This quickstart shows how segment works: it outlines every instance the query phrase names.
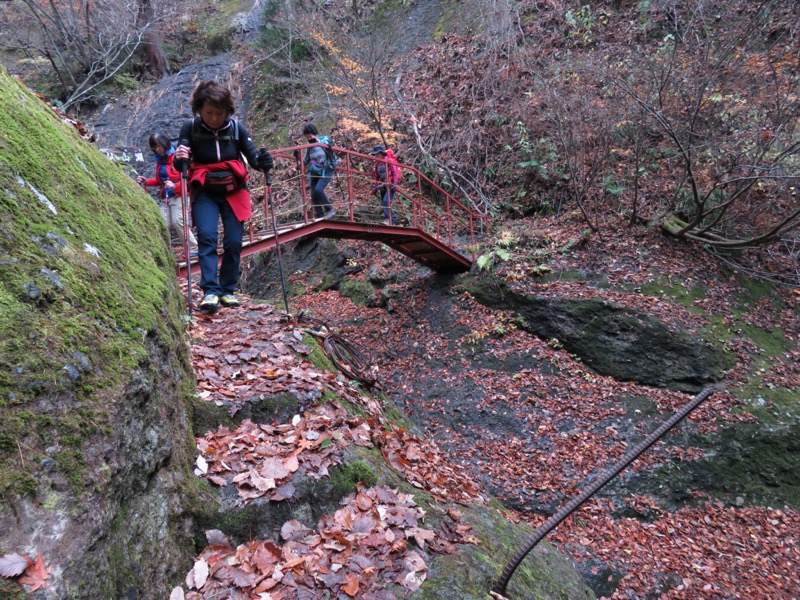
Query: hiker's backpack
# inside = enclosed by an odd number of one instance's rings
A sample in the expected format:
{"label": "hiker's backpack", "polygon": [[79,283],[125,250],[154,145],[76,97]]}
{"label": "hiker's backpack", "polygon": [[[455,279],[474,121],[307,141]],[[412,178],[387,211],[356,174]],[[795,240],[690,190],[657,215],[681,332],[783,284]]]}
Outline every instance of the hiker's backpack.
{"label": "hiker's backpack", "polygon": [[402,178],[402,168],[399,164],[396,157],[395,152],[391,149],[386,149],[385,153],[386,155],[388,164],[392,175],[391,179],[392,179],[391,183],[399,183]]}
{"label": "hiker's backpack", "polygon": [[318,136],[317,141],[322,144],[326,155],[326,161],[324,166],[325,172],[333,172],[338,166],[339,162],[339,158],[334,151],[329,148],[332,144],[331,139],[327,136]]}

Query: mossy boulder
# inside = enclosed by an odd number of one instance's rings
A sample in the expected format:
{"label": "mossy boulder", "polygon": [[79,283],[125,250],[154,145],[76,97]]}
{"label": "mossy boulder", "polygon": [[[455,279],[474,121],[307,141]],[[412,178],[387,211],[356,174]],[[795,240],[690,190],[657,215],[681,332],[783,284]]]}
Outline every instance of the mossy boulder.
{"label": "mossy boulder", "polygon": [[692,332],[674,324],[668,325],[655,317],[608,302],[599,298],[555,299],[523,294],[511,289],[505,282],[487,276],[478,278],[464,278],[464,285],[477,301],[491,308],[512,311],[521,317],[521,327],[545,340],[555,340],[596,372],[623,381],[633,381],[655,387],[662,387],[688,392],[697,392],[705,386],[722,380],[726,371],[735,365],[734,357],[719,346],[704,339],[702,332]]}
{"label": "mossy boulder", "polygon": [[195,387],[185,339],[182,302],[166,230],[156,205],[121,168],[112,163],[11,75],[0,70],[0,369],[0,552],[40,553],[51,571],[43,598],[77,598],[162,597],[169,584],[181,579],[191,546],[182,521],[182,488],[188,477],[193,445],[187,415],[188,400]]}
{"label": "mossy boulder", "polygon": [[[487,581],[496,582],[519,548],[525,547],[526,542],[532,537],[533,530],[523,524],[514,524],[507,520],[504,515],[492,506],[472,507],[464,513],[464,520],[472,526],[479,544],[463,546],[458,554],[437,556],[432,563],[429,578],[419,597],[432,600],[478,598],[488,597]],[[506,594],[510,598],[532,600],[586,600],[595,598],[594,592],[580,579],[574,576],[574,568],[566,558],[547,543],[540,543],[522,561],[509,579]]]}
{"label": "mossy boulder", "polygon": [[611,486],[622,495],[646,493],[659,497],[667,508],[676,509],[687,504],[701,502],[688,491],[699,489],[732,505],[757,505],[800,506],[800,484],[797,475],[800,471],[800,428],[797,424],[771,425],[741,423],[704,436],[693,434],[687,438],[687,445],[712,448],[707,457],[694,461],[671,461],[657,465],[652,469],[628,474]]}

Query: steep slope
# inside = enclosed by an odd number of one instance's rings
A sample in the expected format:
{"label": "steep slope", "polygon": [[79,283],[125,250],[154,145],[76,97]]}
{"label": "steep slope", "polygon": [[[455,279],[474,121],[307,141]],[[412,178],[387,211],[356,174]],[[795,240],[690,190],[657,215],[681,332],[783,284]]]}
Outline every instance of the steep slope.
{"label": "steep slope", "polygon": [[[165,229],[154,204],[124,172],[87,144],[51,110],[5,72],[0,72],[0,111],[4,116],[0,160],[2,242],[0,257],[1,344],[0,515],[0,556],[21,555],[37,560],[26,578],[0,579],[0,597],[22,598],[25,592],[38,591],[42,599],[165,598],[186,576],[205,530],[248,540],[254,531],[266,531],[268,544],[297,522],[284,520],[289,509],[308,518],[340,511],[326,504],[326,491],[341,482],[328,476],[294,502],[261,502],[257,512],[223,510],[224,499],[186,469],[196,456],[190,422],[199,436],[228,419],[215,420],[213,402],[199,409],[190,403],[197,385],[189,366],[181,301]],[[417,597],[436,597],[483,598],[503,560],[531,530],[510,523],[501,512],[482,502],[475,506],[450,507],[475,528],[478,542],[433,561],[430,577],[417,592]],[[544,547],[514,582],[523,597],[589,598],[593,595],[563,555]],[[404,481],[373,451],[377,483],[405,489],[399,500],[415,497],[430,511],[426,523],[436,523],[445,507],[424,491],[429,482]],[[205,330],[212,340],[198,355],[204,375],[213,372],[208,363],[234,318],[192,322],[195,346]],[[246,359],[238,370],[266,365],[276,355],[284,367],[294,359],[272,347],[261,360]],[[336,394],[347,399],[351,388],[329,372],[312,375],[314,381],[328,381]],[[314,416],[293,397],[291,424]],[[324,565],[314,583],[335,590],[335,578]],[[374,430],[402,437],[404,430],[376,420]],[[409,541],[380,540],[395,556]],[[362,484],[358,468],[348,464],[349,487]],[[245,305],[237,316],[247,320],[265,309]],[[398,495],[387,488],[369,488],[364,494]],[[258,321],[252,330],[235,328],[253,344]],[[262,381],[248,379],[249,384],[268,384],[275,376],[269,369]],[[227,373],[235,352],[219,356]],[[416,542],[423,549],[428,531],[418,530]],[[265,432],[277,416],[262,414]],[[324,411],[332,394],[324,393],[318,408]],[[291,367],[295,381],[305,366]]]}

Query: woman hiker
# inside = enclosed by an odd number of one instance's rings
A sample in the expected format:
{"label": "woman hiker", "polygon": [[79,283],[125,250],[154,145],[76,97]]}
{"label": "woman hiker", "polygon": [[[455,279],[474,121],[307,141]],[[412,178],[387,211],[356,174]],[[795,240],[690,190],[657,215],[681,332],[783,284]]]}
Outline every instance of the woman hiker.
{"label": "woman hiker", "polygon": [[[141,176],[136,177],[136,182],[147,187],[159,187],[160,209],[168,229],[175,230],[183,248],[185,248],[185,238],[180,183],[180,174],[174,167],[174,157],[175,151],[168,137],[162,133],[154,133],[149,136],[148,142],[150,149],[154,152],[155,164],[155,172],[152,178]],[[197,253],[197,242],[193,233],[189,230],[190,257]]]}
{"label": "woman hiker", "polygon": [[[198,258],[201,271],[200,283],[204,296],[199,306],[200,310],[209,313],[215,313],[220,306],[233,307],[240,306],[235,296],[240,274],[240,260],[245,221],[251,216],[250,196],[246,187],[248,172],[242,154],[250,166],[265,172],[273,167],[273,159],[265,147],[258,151],[245,125],[231,116],[236,112],[233,97],[229,89],[211,80],[199,82],[191,95],[191,110],[197,116],[183,124],[179,136],[179,145],[175,153],[176,166],[181,170],[188,164],[188,184],[192,200],[192,217],[197,230]],[[221,264],[218,271],[218,222],[221,218],[223,226],[223,252]]]}
{"label": "woman hiker", "polygon": [[336,214],[325,191],[325,187],[331,182],[335,168],[331,156],[333,152],[330,148],[331,142],[327,136],[318,136],[317,126],[308,122],[301,131],[309,143],[319,143],[320,145],[307,148],[303,161],[308,170],[308,178],[311,190],[311,199],[315,218],[332,218]]}
{"label": "woman hiker", "polygon": [[383,207],[385,219],[383,223],[389,225],[397,224],[399,220],[393,211],[392,206],[394,195],[396,185],[400,179],[395,157],[392,150],[387,150],[383,145],[376,145],[369,154],[383,160],[375,161],[374,170],[374,179],[373,190],[376,195],[380,196]]}

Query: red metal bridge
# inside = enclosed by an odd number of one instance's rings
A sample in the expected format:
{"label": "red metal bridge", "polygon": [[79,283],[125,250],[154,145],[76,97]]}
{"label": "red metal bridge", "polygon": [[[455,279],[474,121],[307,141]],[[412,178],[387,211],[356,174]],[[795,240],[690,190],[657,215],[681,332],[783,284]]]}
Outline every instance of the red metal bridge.
{"label": "red metal bridge", "polygon": [[[271,186],[265,186],[260,176],[251,177],[250,187],[253,206],[253,215],[246,227],[242,258],[276,247],[276,243],[282,244],[310,236],[340,239],[354,239],[380,242],[439,273],[458,273],[468,271],[474,258],[472,249],[478,238],[487,233],[488,217],[471,209],[414,167],[401,164],[403,177],[396,187],[389,213],[396,225],[386,224],[380,198],[373,193],[375,163],[383,159],[342,148],[332,147],[341,160],[334,177],[325,190],[337,214],[329,219],[314,219],[307,173],[302,161],[302,153],[313,144],[270,150],[276,165],[271,172]],[[179,275],[185,277],[188,269],[192,274],[200,272],[196,261],[185,262],[178,262]],[[268,195],[275,213],[276,232],[267,203]],[[300,153],[301,159],[295,158],[295,151]]]}

